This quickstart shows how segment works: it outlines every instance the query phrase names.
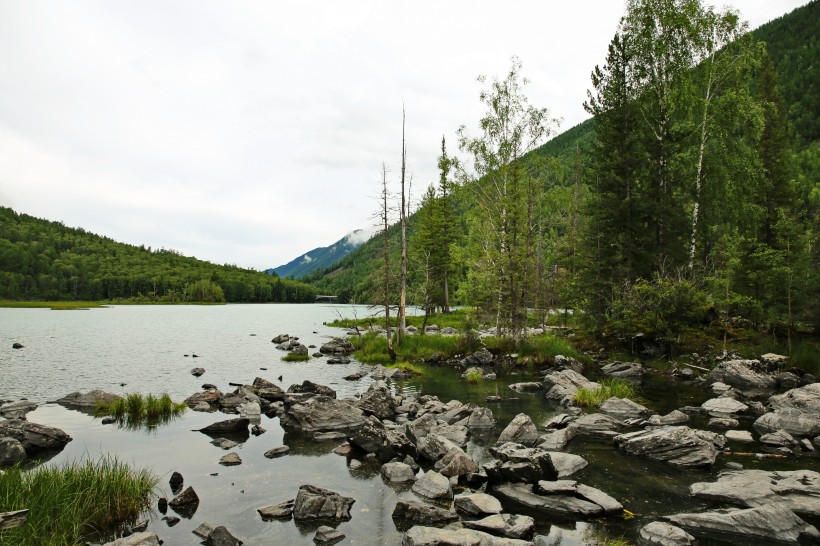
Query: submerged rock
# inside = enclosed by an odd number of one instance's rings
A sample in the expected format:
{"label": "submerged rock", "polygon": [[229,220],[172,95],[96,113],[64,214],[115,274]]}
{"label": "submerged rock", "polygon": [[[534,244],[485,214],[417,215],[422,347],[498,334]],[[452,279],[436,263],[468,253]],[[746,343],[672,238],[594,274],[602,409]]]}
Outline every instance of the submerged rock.
{"label": "submerged rock", "polygon": [[101,390],[93,390],[86,393],[79,392],[79,391],[71,393],[56,401],[59,404],[74,409],[82,409],[91,410],[95,409],[98,403],[111,404],[123,398],[115,394],[105,392]]}
{"label": "submerged rock", "polygon": [[560,494],[540,495],[534,492],[531,486],[524,484],[502,484],[492,487],[492,493],[504,501],[512,502],[552,518],[565,520],[577,518],[586,519],[602,515],[606,512],[603,507],[587,499],[581,498],[574,495]]}
{"label": "submerged rock", "polygon": [[765,543],[782,544],[817,544],[820,540],[820,534],[816,528],[810,525],[797,516],[782,503],[774,503],[755,508],[740,510],[736,509],[718,510],[701,513],[685,513],[668,516],[662,518],[681,528],[699,538],[720,540],[745,544]]}
{"label": "submerged rock", "polygon": [[37,404],[27,401],[19,401],[17,402],[11,402],[0,405],[0,416],[1,416],[7,419],[25,419],[27,414],[37,408]]}
{"label": "submerged rock", "polygon": [[718,453],[718,449],[723,447],[725,439],[716,433],[698,430],[683,426],[669,426],[623,434],[615,437],[614,441],[618,447],[628,453],[681,466],[690,467],[708,466],[714,464]]}
{"label": "submerged rock", "polygon": [[316,531],[313,540],[317,545],[324,546],[328,546],[339,542],[345,538],[345,535],[340,531],[328,526],[320,526]]}

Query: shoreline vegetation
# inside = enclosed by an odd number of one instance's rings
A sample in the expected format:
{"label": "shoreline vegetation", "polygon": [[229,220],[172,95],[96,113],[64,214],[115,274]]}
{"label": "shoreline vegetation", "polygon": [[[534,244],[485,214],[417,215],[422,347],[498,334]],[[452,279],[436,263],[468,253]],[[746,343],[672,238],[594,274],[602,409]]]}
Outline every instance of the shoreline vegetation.
{"label": "shoreline vegetation", "polygon": [[29,470],[16,466],[5,468],[0,476],[0,505],[5,510],[29,509],[25,525],[3,531],[0,535],[0,546],[37,546],[45,544],[53,546],[72,546],[93,538],[103,538],[118,525],[134,520],[149,506],[159,479],[147,469],[135,469],[114,457],[104,457],[99,460],[67,463],[59,468],[42,466]]}

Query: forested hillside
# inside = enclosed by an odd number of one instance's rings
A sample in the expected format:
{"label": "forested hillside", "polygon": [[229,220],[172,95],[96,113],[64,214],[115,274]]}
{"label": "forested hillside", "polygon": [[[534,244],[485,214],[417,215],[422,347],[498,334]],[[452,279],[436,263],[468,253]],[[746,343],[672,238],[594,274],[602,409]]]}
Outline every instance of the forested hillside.
{"label": "forested hillside", "polygon": [[137,301],[190,302],[311,302],[315,300],[316,289],[299,282],[283,279],[263,273],[227,265],[222,266],[183,256],[172,250],[147,248],[124,244],[79,229],[17,213],[8,208],[0,208],[0,298],[16,300],[106,300],[129,299]]}
{"label": "forested hillside", "polygon": [[[748,325],[782,340],[820,327],[820,254],[818,232],[820,213],[820,155],[818,151],[818,26],[820,3],[816,0],[750,33],[736,13],[712,9],[697,0],[667,0],[655,4],[634,0],[594,73],[586,105],[593,118],[532,149],[521,144],[528,137],[542,137],[554,128],[544,113],[528,104],[519,64],[503,79],[487,79],[481,96],[488,112],[480,122],[483,135],[459,134],[460,164],[444,152],[439,161],[443,178],[451,174],[446,197],[439,186],[431,189],[409,222],[410,275],[408,289],[412,303],[442,308],[442,279],[447,275],[449,301],[478,306],[484,321],[514,332],[520,330],[525,309],[542,313],[554,306],[574,307],[597,334],[632,345],[638,339],[680,343],[682,334],[713,324],[724,334]],[[323,291],[360,302],[384,302],[384,241],[379,235],[334,266],[305,278]],[[390,302],[398,301],[398,228],[388,229]],[[663,19],[669,33],[657,36],[647,22]]]}

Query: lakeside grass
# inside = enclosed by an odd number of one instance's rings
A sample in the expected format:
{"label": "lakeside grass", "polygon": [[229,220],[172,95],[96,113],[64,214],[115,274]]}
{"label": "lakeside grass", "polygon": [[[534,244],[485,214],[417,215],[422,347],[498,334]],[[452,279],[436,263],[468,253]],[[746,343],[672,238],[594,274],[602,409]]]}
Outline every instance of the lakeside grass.
{"label": "lakeside grass", "polygon": [[296,354],[291,352],[286,354],[280,359],[285,362],[300,362],[307,361],[311,358],[309,354]]}
{"label": "lakeside grass", "polygon": [[599,406],[610,397],[625,398],[635,401],[636,397],[635,388],[629,383],[623,380],[615,378],[616,379],[604,379],[599,382],[599,386],[595,389],[580,388],[574,396],[574,400],[581,406],[593,408]]}
{"label": "lakeside grass", "polygon": [[53,310],[81,310],[95,308],[103,308],[107,306],[106,302],[83,301],[20,301],[0,300],[0,307],[5,308],[49,308]]}
{"label": "lakeside grass", "polygon": [[121,523],[135,519],[148,505],[159,479],[145,469],[134,469],[112,457],[105,457],[96,461],[74,462],[59,468],[42,466],[26,472],[18,466],[5,469],[0,478],[0,506],[5,511],[29,509],[25,525],[0,532],[0,546],[72,546],[101,537]]}
{"label": "lakeside grass", "polygon": [[157,396],[150,394],[144,396],[138,393],[131,393],[111,403],[98,402],[95,408],[95,416],[111,416],[120,421],[127,421],[130,426],[145,424],[149,426],[167,421],[181,414],[187,410],[187,404],[173,402],[167,393]]}

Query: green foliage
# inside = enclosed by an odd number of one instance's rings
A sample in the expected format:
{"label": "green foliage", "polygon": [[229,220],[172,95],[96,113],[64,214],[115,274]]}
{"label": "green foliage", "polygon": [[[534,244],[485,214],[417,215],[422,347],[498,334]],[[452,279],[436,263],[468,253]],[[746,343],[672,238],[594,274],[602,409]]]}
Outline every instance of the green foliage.
{"label": "green foliage", "polygon": [[101,308],[106,306],[99,302],[79,301],[18,301],[0,300],[0,308],[49,308],[53,310],[82,310],[94,308]]}
{"label": "green foliage", "polygon": [[305,284],[230,265],[221,266],[183,256],[172,250],[147,248],[124,244],[55,222],[43,220],[0,207],[0,297],[15,300],[131,300],[135,302],[314,302],[317,290]]}
{"label": "green foliage", "polygon": [[282,361],[287,362],[298,362],[307,361],[311,358],[309,354],[298,354],[290,352],[282,356]]}
{"label": "green foliage", "polygon": [[476,384],[483,381],[483,373],[477,369],[473,369],[468,372],[466,376],[466,381],[471,384]]}
{"label": "green foliage", "polygon": [[22,527],[0,531],[0,546],[38,546],[47,544],[54,546],[73,546],[89,540],[96,542],[121,523],[135,519],[148,505],[158,479],[146,470],[135,470],[114,458],[103,458],[97,461],[74,462],[61,467],[41,466],[27,472],[17,466],[5,470],[0,477],[0,505],[4,511],[30,509],[26,522]]}
{"label": "green foliage", "polygon": [[124,398],[120,398],[111,403],[98,402],[95,409],[95,416],[111,416],[117,419],[120,425],[124,425],[130,428],[140,428],[145,425],[150,428],[167,422],[173,418],[184,413],[187,409],[186,403],[174,403],[167,393],[158,396],[149,393],[146,397],[139,393],[128,393]]}
{"label": "green foliage", "polygon": [[420,366],[414,365],[409,362],[405,361],[400,361],[388,364],[387,368],[398,369],[408,375],[419,376],[424,375],[424,370]]}
{"label": "green foliage", "polygon": [[604,401],[611,397],[623,398],[635,400],[636,396],[634,387],[629,383],[620,379],[605,379],[599,382],[599,386],[594,389],[580,388],[573,397],[578,405],[592,408],[600,406]]}

